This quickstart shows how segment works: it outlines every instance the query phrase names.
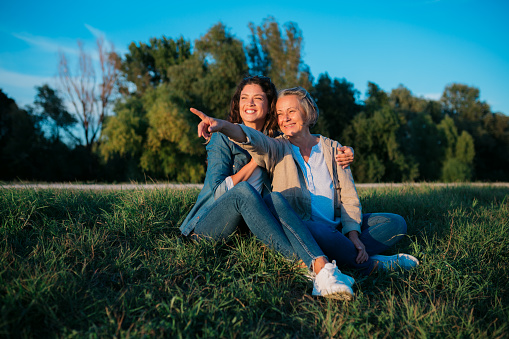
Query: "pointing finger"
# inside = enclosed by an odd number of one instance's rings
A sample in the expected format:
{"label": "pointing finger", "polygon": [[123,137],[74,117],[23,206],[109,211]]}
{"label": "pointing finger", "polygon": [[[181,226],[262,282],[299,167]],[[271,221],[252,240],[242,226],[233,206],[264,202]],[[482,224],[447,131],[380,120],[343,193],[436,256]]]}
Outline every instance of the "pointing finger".
{"label": "pointing finger", "polygon": [[194,114],[198,116],[199,118],[203,120],[207,118],[208,116],[202,112],[194,108],[190,108],[190,111]]}

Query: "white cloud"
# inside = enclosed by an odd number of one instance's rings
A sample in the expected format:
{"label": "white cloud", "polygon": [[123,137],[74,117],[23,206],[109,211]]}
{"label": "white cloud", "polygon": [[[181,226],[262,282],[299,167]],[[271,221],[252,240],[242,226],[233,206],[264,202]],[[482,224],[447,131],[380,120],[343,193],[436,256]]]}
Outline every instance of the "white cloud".
{"label": "white cloud", "polygon": [[87,24],[84,24],[86,28],[90,31],[95,38],[104,38],[105,40],[106,34],[104,32]]}
{"label": "white cloud", "polygon": [[[54,53],[63,53],[67,55],[75,56],[79,56],[80,52],[78,45],[78,40],[65,39],[67,40],[57,40],[45,37],[40,36],[36,36],[29,34],[25,33],[21,34],[17,33],[12,33],[13,36],[28,43],[30,45],[43,50],[44,51]],[[97,54],[97,47],[95,43],[89,44],[83,44],[84,49],[86,53],[90,55],[93,61],[98,61],[99,57]],[[95,29],[89,26],[88,29],[91,30]],[[96,30],[98,35],[100,31]],[[109,47],[107,43],[106,47]]]}
{"label": "white cloud", "polygon": [[430,100],[439,100],[441,98],[442,94],[443,93],[427,93],[425,94],[419,94],[419,96],[423,97]]}
{"label": "white cloud", "polygon": [[6,95],[15,100],[19,107],[23,107],[25,105],[33,103],[34,98],[36,94],[35,86],[41,86],[46,83],[55,88],[56,83],[54,77],[32,75],[14,72],[0,68],[0,87]]}
{"label": "white cloud", "polygon": [[96,28],[91,26],[92,25],[85,24],[85,26],[92,34],[96,39],[103,39],[104,44],[103,47],[107,50],[114,50],[115,48],[114,44],[106,38],[106,33]]}
{"label": "white cloud", "polygon": [[4,88],[13,87],[27,89],[32,89],[36,86],[40,86],[45,83],[50,84],[54,82],[55,78],[51,77],[39,76],[24,74],[10,71],[0,68],[0,88]]}
{"label": "white cloud", "polygon": [[76,44],[76,47],[67,47],[71,42],[63,42],[50,39],[46,37],[36,36],[29,34],[24,33],[22,34],[17,33],[13,33],[13,36],[28,43],[29,44],[36,47],[48,52],[63,52],[68,54],[79,55],[79,50]]}

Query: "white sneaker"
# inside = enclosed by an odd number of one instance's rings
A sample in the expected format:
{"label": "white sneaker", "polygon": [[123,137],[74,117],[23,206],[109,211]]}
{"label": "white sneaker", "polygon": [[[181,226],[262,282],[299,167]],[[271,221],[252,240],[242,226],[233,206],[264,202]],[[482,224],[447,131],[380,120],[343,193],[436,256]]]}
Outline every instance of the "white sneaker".
{"label": "white sneaker", "polygon": [[312,295],[325,297],[342,300],[353,300],[353,291],[351,286],[354,282],[354,279],[341,273],[337,267],[334,261],[331,263],[327,263],[315,277]]}
{"label": "white sneaker", "polygon": [[[334,273],[338,280],[342,281],[347,285],[351,287],[354,285],[355,281],[356,280],[352,277],[342,273],[339,269],[338,269],[334,271]],[[307,270],[307,272],[303,275],[310,281],[314,281],[316,278],[317,273],[315,273],[311,270]],[[335,265],[335,260],[331,263]]]}
{"label": "white sneaker", "polygon": [[392,270],[399,266],[404,269],[409,270],[419,265],[419,260],[416,258],[408,254],[399,254],[390,256],[378,255],[374,255],[370,258],[378,262],[380,268],[386,270]]}
{"label": "white sneaker", "polygon": [[[356,280],[352,277],[342,273],[339,269],[337,269],[335,274],[337,274],[339,271],[339,279],[343,281],[346,284],[351,287],[354,285],[355,281]],[[335,261],[333,261],[333,264],[335,264]]]}

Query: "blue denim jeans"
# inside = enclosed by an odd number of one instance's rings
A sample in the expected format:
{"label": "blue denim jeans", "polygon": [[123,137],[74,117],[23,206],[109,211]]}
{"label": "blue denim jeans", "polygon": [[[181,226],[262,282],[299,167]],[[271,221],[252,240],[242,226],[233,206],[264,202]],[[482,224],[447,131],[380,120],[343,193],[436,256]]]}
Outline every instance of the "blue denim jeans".
{"label": "blue denim jeans", "polygon": [[[407,228],[406,222],[401,216],[390,213],[371,213],[369,214],[363,214],[360,239],[364,245],[369,256],[381,253],[389,248],[396,243],[406,234]],[[365,262],[361,264],[357,264],[355,260],[357,256],[357,250],[351,241],[340,231],[319,223],[311,221],[306,221],[305,223],[318,244],[330,260],[336,260],[338,265],[345,266],[359,270],[359,272],[365,275],[369,275],[375,267],[374,261],[370,258]]]}
{"label": "blue denim jeans", "polygon": [[315,258],[325,256],[308,229],[281,194],[277,192],[272,192],[263,199],[259,193],[249,184],[245,182],[241,182],[217,199],[205,214],[198,221],[194,230],[195,234],[217,240],[224,239],[233,234],[242,219],[254,235],[265,244],[279,252],[287,258],[292,258],[296,254],[298,258],[303,260],[306,265],[310,268]]}

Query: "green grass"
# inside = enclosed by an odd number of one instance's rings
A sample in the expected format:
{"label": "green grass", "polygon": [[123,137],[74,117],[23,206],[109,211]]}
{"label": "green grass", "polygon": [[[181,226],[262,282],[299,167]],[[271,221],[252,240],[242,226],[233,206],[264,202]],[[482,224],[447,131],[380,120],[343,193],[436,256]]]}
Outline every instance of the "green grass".
{"label": "green grass", "polygon": [[442,188],[405,186],[400,188],[360,189],[364,212],[386,211],[403,215],[409,224],[409,236],[389,253],[406,252],[418,257],[422,264],[413,271],[375,274],[366,278],[344,270],[356,278],[356,298],[351,303],[311,297],[312,284],[303,277],[296,263],[286,260],[251,237],[236,235],[225,242],[192,241],[179,236],[178,225],[195,201],[198,191],[161,190],[109,191],[30,190],[0,189],[0,337],[237,337],[278,338],[341,337],[406,338],[411,337],[500,338],[509,336],[509,264],[509,188],[459,186]]}

